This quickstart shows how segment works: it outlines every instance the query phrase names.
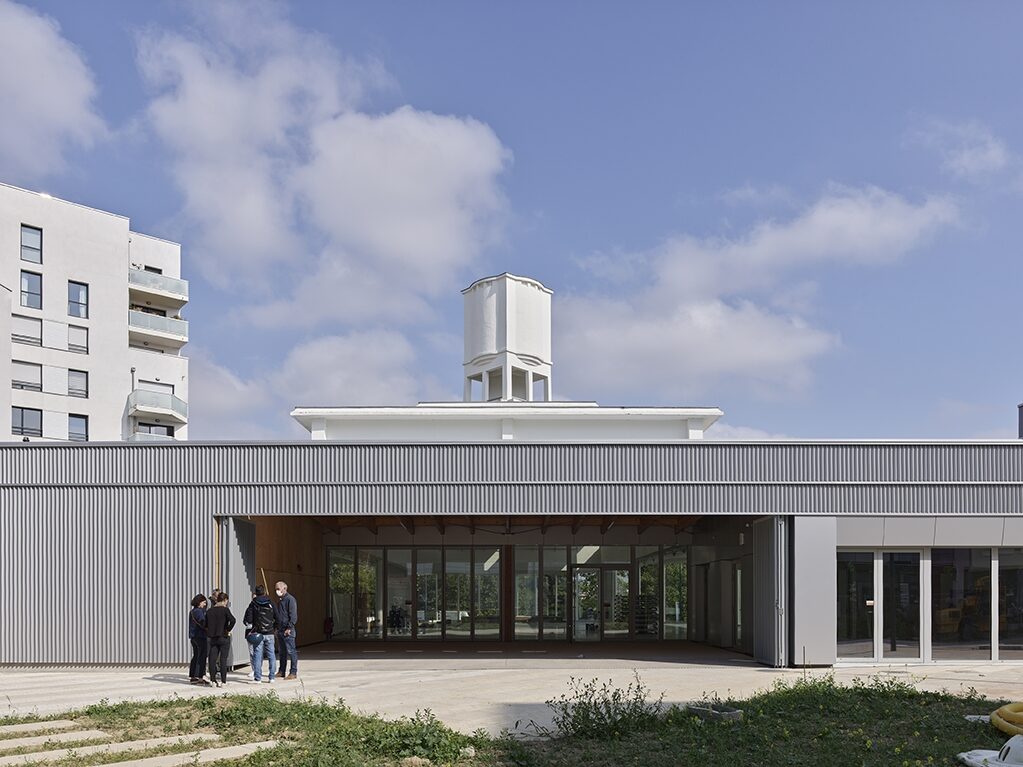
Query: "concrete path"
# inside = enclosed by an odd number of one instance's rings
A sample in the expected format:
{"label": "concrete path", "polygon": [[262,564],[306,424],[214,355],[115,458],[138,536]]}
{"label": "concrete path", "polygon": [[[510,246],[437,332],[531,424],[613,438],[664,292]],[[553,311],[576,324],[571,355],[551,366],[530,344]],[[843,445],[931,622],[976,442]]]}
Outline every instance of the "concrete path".
{"label": "concrete path", "polygon": [[[742,697],[770,687],[776,680],[800,678],[802,671],[768,669],[741,655],[702,648],[673,657],[650,653],[629,653],[629,657],[600,656],[576,649],[559,655],[540,651],[460,650],[456,652],[348,649],[330,645],[305,649],[300,658],[300,680],[258,685],[245,684],[244,673],[232,674],[226,687],[220,689],[190,686],[185,669],[118,670],[3,670],[0,715],[52,714],[106,700],[112,702],[232,694],[266,694],[272,690],[281,698],[343,699],[353,709],[393,718],[429,708],[444,722],[466,733],[481,727],[493,733],[523,727],[531,720],[550,723],[545,700],[565,693],[570,678],[610,680],[621,687],[631,682],[634,669],[656,696],[664,691],[666,702],[684,702],[711,694]],[[1023,665],[965,663],[957,665],[844,667],[832,671],[841,683],[877,674],[905,679],[923,689],[960,691],[972,687],[985,696],[1000,699],[1023,700]],[[818,675],[830,672],[817,669],[808,673]]]}

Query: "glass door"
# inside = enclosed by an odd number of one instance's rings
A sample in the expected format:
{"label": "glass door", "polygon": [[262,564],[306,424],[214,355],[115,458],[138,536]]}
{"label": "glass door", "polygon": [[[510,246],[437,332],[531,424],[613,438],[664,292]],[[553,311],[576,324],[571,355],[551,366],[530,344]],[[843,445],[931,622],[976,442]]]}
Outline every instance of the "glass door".
{"label": "glass door", "polygon": [[603,624],[602,638],[607,640],[622,639],[628,639],[630,632],[631,603],[630,590],[630,570],[622,568],[609,568],[603,568],[602,590]]}
{"label": "glass door", "polygon": [[573,641],[599,641],[601,637],[601,608],[600,579],[601,569],[597,567],[574,567],[573,572],[572,585],[573,589],[572,604],[573,630],[572,637]]}
{"label": "glass door", "polygon": [[874,553],[869,551],[838,551],[837,559],[837,658],[842,659],[856,659],[873,660],[875,656],[874,638],[875,606],[875,596]]}
{"label": "glass door", "polygon": [[920,625],[921,599],[920,556],[919,552],[883,552],[882,559],[883,618],[882,623],[882,658],[887,659],[921,659]]}

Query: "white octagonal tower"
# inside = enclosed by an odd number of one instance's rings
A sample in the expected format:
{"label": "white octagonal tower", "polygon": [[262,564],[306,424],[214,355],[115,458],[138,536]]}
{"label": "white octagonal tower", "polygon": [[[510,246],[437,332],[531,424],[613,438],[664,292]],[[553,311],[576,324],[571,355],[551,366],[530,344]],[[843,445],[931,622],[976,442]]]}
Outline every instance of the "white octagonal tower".
{"label": "white octagonal tower", "polygon": [[551,369],[551,291],[537,280],[506,273],[478,280],[464,290],[464,401],[513,402],[552,401]]}

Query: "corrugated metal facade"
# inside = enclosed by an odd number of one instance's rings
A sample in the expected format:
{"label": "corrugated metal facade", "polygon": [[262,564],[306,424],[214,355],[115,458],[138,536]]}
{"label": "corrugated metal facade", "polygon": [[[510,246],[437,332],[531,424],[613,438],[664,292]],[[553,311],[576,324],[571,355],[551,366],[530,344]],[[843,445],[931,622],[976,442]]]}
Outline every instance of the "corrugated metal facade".
{"label": "corrugated metal facade", "polygon": [[554,444],[347,444],[307,442],[292,444],[183,443],[170,445],[41,445],[16,443],[0,446],[0,577],[7,593],[6,625],[32,627],[32,631],[10,631],[0,645],[0,663],[175,663],[187,656],[183,607],[193,593],[214,585],[214,516],[389,514],[820,514],[1023,514],[1023,443],[798,443]]}

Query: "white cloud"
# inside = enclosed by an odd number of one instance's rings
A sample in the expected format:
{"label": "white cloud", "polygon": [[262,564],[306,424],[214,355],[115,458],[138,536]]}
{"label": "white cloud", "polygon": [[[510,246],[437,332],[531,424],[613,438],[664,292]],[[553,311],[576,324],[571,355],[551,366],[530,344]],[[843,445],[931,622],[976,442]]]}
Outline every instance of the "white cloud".
{"label": "white cloud", "polygon": [[94,104],[97,91],[94,76],[79,50],[63,36],[57,22],[24,6],[5,0],[0,0],[0,102],[3,106],[0,121],[0,171],[6,179],[21,179],[25,183],[35,182],[64,168],[64,152],[73,147],[90,147],[108,132]]}
{"label": "white cloud", "polygon": [[941,156],[943,169],[955,176],[972,181],[978,181],[997,174],[1019,162],[1002,139],[993,134],[988,127],[977,121],[958,123],[933,121],[918,132],[917,137],[921,143],[937,151]]}
{"label": "white cloud", "polygon": [[300,438],[308,434],[287,415],[296,406],[410,405],[415,403],[422,391],[431,389],[433,381],[423,381],[415,372],[419,365],[414,348],[402,333],[385,330],[367,330],[316,338],[294,347],[279,364],[261,374],[246,378],[213,361],[207,350],[190,348],[190,439],[219,439],[230,438],[259,439],[287,437]]}
{"label": "white cloud", "polygon": [[[812,379],[812,361],[840,344],[837,334],[812,326],[804,316],[816,288],[805,274],[826,265],[876,267],[899,259],[957,220],[957,207],[947,199],[933,198],[917,203],[875,187],[856,189],[836,187],[789,221],[764,220],[742,237],[701,239],[687,236],[674,237],[649,253],[625,255],[620,262],[628,273],[602,291],[561,298],[558,306],[557,343],[559,390],[581,397],[618,397],[634,392],[671,400],[701,396],[733,381],[753,388],[766,397],[803,389]],[[606,256],[599,257],[594,274],[610,273]]]}
{"label": "white cloud", "polygon": [[361,111],[366,94],[387,86],[389,79],[379,66],[348,61],[319,35],[294,27],[277,5],[220,3],[202,6],[204,35],[149,34],[140,38],[139,66],[155,93],[147,114],[154,131],[173,153],[173,174],[186,199],[179,226],[190,228],[191,254],[202,274],[224,289],[247,285],[256,290],[245,317],[269,325],[313,325],[327,321],[366,322],[381,318],[406,322],[426,316],[428,300],[459,283],[465,270],[499,231],[506,203],[496,182],[511,156],[488,126],[470,118],[438,115],[405,106],[384,115]]}

